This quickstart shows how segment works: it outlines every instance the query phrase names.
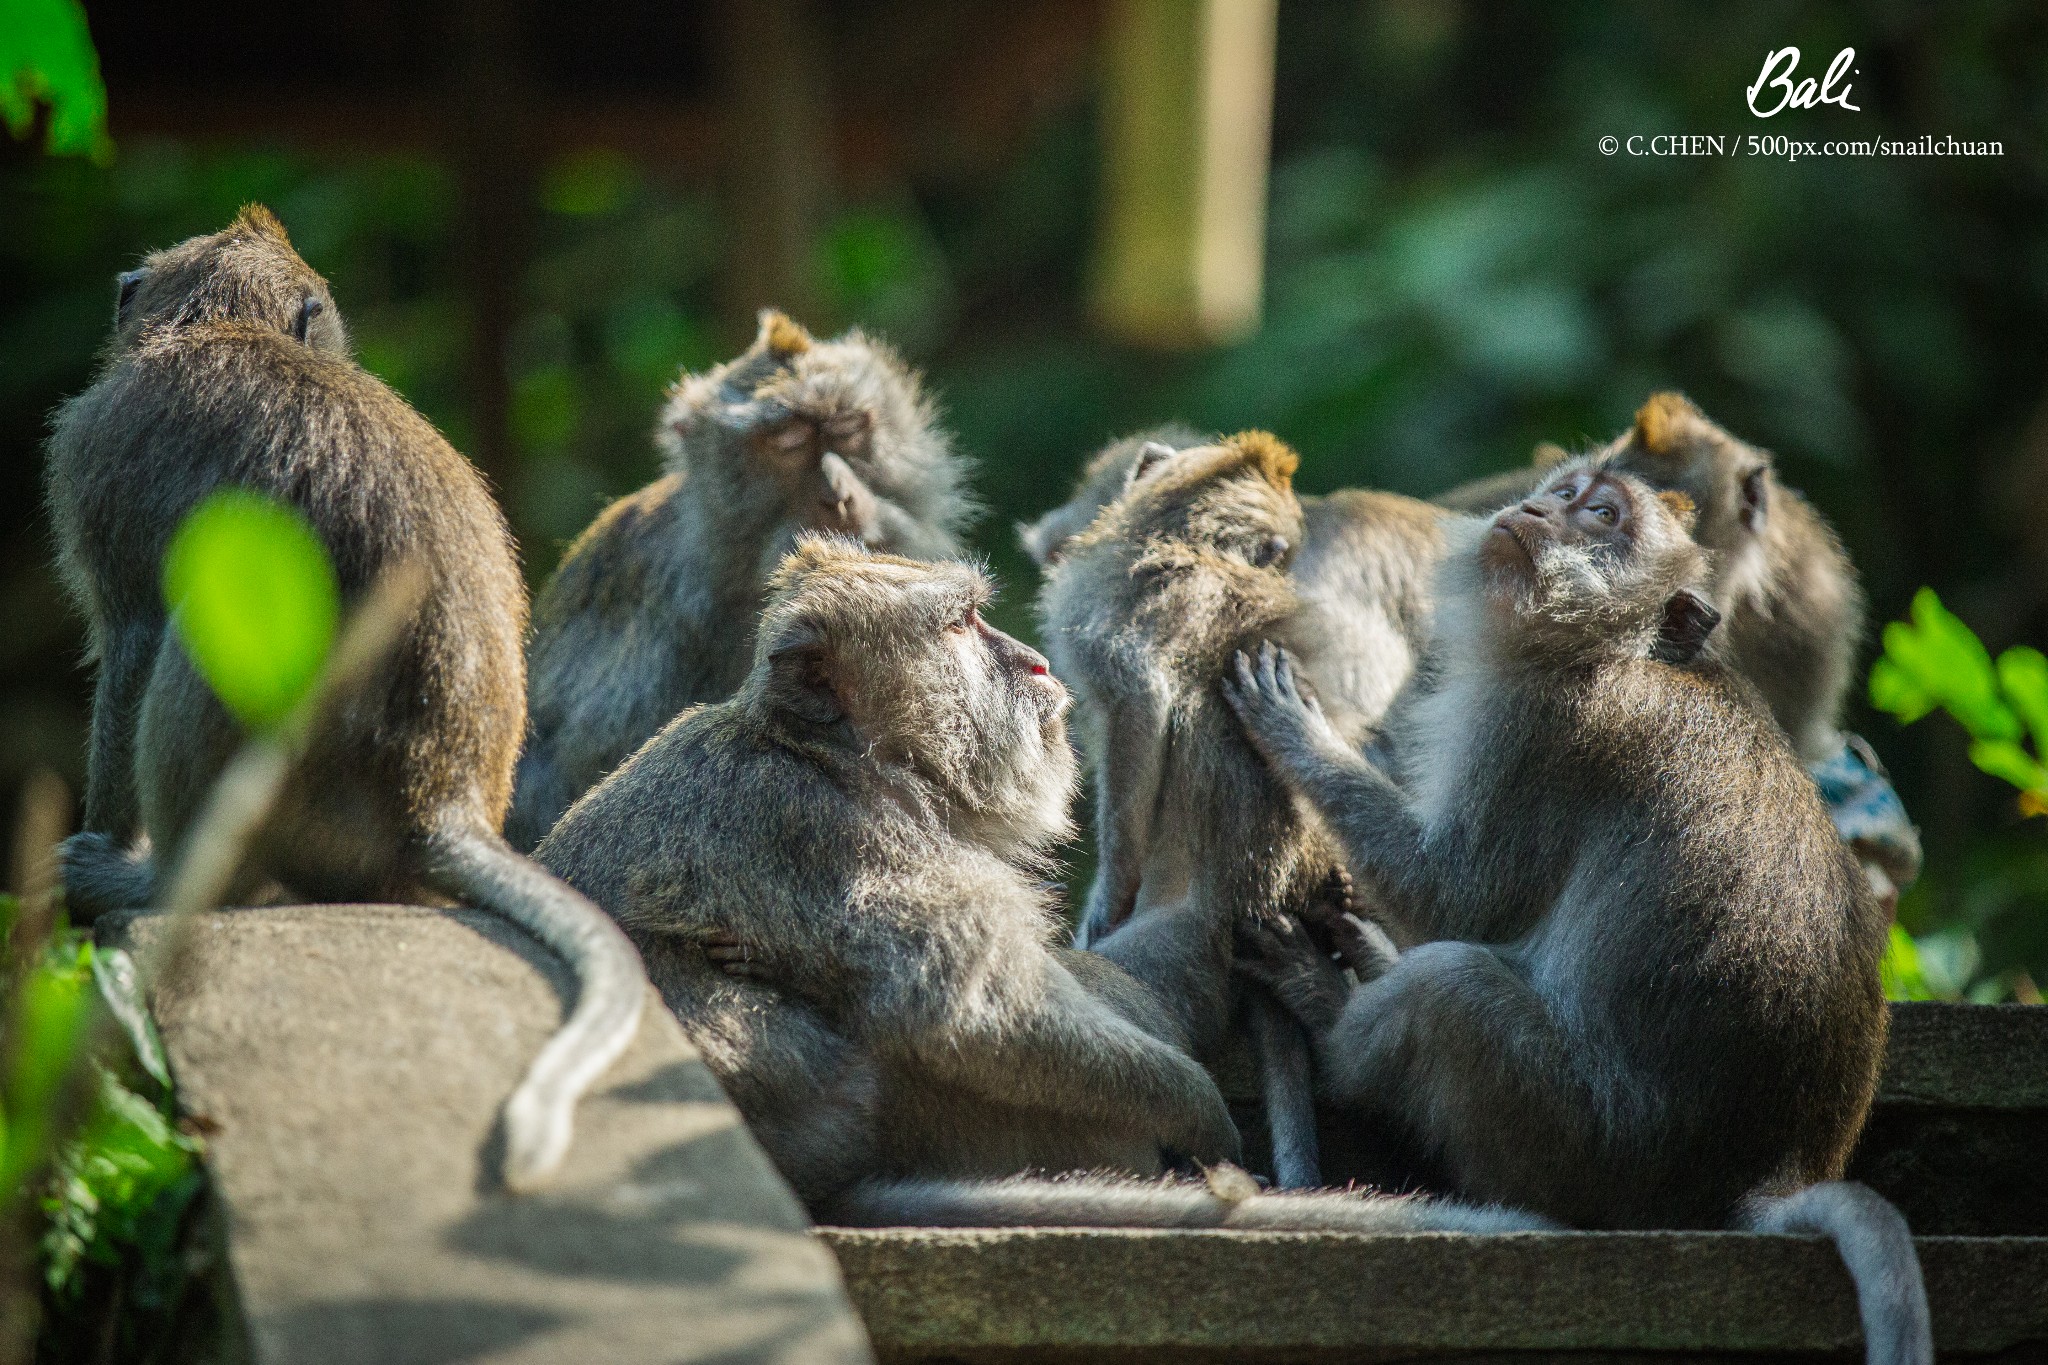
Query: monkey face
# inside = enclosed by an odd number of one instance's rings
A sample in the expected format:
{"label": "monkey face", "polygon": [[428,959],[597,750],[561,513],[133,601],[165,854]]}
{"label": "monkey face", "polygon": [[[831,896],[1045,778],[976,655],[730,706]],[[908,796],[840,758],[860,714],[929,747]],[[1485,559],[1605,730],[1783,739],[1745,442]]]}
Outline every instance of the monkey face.
{"label": "monkey face", "polygon": [[657,437],[674,466],[716,487],[711,500],[740,524],[777,527],[764,554],[764,573],[806,533],[843,536],[875,549],[931,557],[957,552],[947,528],[971,508],[960,486],[961,471],[914,374],[886,347],[855,330],[830,341],[814,341],[800,326],[773,310],[763,313],[760,335],[745,353],[707,373],[683,376],[672,391]]}
{"label": "monkey face", "polygon": [[[1686,612],[1693,615],[1694,589],[1706,576],[1707,560],[1689,534],[1694,513],[1690,500],[1680,491],[1658,491],[1598,460],[1572,462],[1544,481],[1531,496],[1488,521],[1475,549],[1481,590],[1490,605],[1529,639],[1550,644],[1618,642],[1631,649],[1662,627],[1668,603],[1683,592]],[[1703,617],[1686,621],[1694,654],[1719,615],[1707,609]]]}
{"label": "monkey face", "polygon": [[1064,721],[1070,698],[1039,652],[989,625],[981,615],[993,592],[985,576],[966,564],[922,562],[870,553],[843,539],[806,537],[776,572],[763,621],[754,688],[813,743],[830,745],[862,762],[881,762],[914,782],[934,785],[955,812],[980,824],[1004,845],[1037,850],[1064,836],[1075,773]]}
{"label": "monkey face", "polygon": [[151,254],[140,267],[116,277],[114,346],[130,346],[146,327],[238,322],[275,329],[308,346],[346,356],[348,349],[346,331],[324,280],[295,253],[282,225],[267,209],[251,204],[227,228]]}

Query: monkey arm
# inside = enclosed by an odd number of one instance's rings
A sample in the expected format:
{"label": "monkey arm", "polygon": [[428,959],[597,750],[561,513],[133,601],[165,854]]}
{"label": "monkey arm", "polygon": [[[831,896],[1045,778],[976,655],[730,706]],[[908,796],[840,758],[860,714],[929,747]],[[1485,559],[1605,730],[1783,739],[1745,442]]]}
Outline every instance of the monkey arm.
{"label": "monkey arm", "polygon": [[1076,937],[1076,946],[1086,949],[1127,919],[1138,896],[1157,800],[1167,703],[1159,689],[1146,686],[1110,704],[1103,722],[1102,758],[1096,770],[1095,813],[1098,865]]}
{"label": "monkey arm", "polygon": [[955,1000],[942,1012],[878,1009],[870,1021],[891,1031],[870,1041],[878,1054],[893,1054],[933,1079],[1003,1104],[1039,1108],[1079,1123],[1099,1121],[1104,1114],[1151,1116],[1162,1146],[1205,1163],[1237,1159],[1239,1140],[1222,1098],[1209,1074],[1189,1056],[1149,1033],[1089,990],[1059,961],[1047,955],[1036,983],[1011,980],[1003,1000],[977,1003]]}
{"label": "monkey arm", "polygon": [[916,517],[886,497],[876,497],[872,514],[873,532],[864,538],[873,546],[912,558],[933,560],[952,557],[960,553],[957,543],[949,533]]}
{"label": "monkey arm", "polygon": [[1351,873],[1370,882],[1380,908],[1398,920],[1412,920],[1431,899],[1431,883],[1425,876],[1424,829],[1403,791],[1348,744],[1325,717],[1313,696],[1302,691],[1287,653],[1267,643],[1256,662],[1240,652],[1233,672],[1224,679],[1224,694],[1276,775],[1313,806],[1342,842]]}

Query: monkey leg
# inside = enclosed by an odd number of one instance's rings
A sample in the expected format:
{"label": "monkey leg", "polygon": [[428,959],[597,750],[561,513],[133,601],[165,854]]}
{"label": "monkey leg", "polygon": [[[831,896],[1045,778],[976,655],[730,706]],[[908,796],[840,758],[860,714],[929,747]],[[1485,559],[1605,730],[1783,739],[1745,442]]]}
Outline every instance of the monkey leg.
{"label": "monkey leg", "polygon": [[1190,901],[1178,905],[1150,906],[1095,942],[1089,950],[1110,960],[1149,990],[1174,1021],[1175,1027],[1194,1056],[1209,1056],[1219,1044],[1229,1022],[1231,949],[1227,932],[1219,932],[1211,917]]}
{"label": "monkey leg", "polygon": [[1598,1225],[1629,1173],[1604,1132],[1618,1083],[1596,1084],[1587,1073],[1588,1040],[1573,1036],[1513,964],[1491,948],[1459,941],[1438,941],[1409,949],[1382,978],[1357,989],[1319,1048],[1330,1090],[1343,1102],[1390,1117],[1420,1143],[1466,1198],[1522,1206],[1578,1225]]}
{"label": "monkey leg", "polygon": [[1015,1001],[1011,1009],[948,1012],[920,1026],[902,1027],[914,1010],[877,1010],[876,1019],[890,1027],[871,1041],[939,1081],[1003,1104],[1042,1109],[1085,1124],[1109,1112],[1153,1123],[1160,1146],[1203,1163],[1240,1159],[1240,1141],[1224,1100],[1209,1073],[1184,1052],[1144,1031],[1089,991],[1058,960],[1047,959],[1041,988],[1033,999]]}
{"label": "monkey leg", "polygon": [[107,836],[118,847],[136,836],[140,817],[135,770],[136,735],[142,702],[166,629],[162,620],[130,621],[102,633],[98,643],[99,659],[92,716],[83,822],[85,832]]}

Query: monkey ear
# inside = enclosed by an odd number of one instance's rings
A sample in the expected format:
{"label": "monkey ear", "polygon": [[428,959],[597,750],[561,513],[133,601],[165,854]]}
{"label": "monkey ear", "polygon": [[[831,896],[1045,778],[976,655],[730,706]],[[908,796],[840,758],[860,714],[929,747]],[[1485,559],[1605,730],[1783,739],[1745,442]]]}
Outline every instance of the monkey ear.
{"label": "monkey ear", "polygon": [[1758,465],[1745,474],[1741,483],[1740,521],[1751,534],[1760,534],[1767,514],[1769,494],[1769,465]]}
{"label": "monkey ear", "polygon": [[309,293],[304,298],[292,325],[292,334],[300,343],[307,343],[315,320],[324,310],[324,302],[318,295]]}
{"label": "monkey ear", "polygon": [[1721,619],[1721,613],[1708,601],[1692,589],[1681,589],[1665,602],[1662,623],[1649,657],[1665,663],[1686,664],[1698,658]]}
{"label": "monkey ear", "polygon": [[1159,464],[1178,453],[1171,445],[1156,441],[1147,441],[1141,446],[1137,458],[1126,474],[1125,489],[1129,488]]}
{"label": "monkey ear", "polygon": [[758,316],[759,329],[754,347],[781,360],[805,352],[813,345],[812,339],[804,328],[779,309],[762,309]]}
{"label": "monkey ear", "polygon": [[147,268],[138,268],[117,275],[116,326],[127,322],[140,286],[148,274]]}
{"label": "monkey ear", "polygon": [[1682,491],[1666,489],[1658,492],[1655,496],[1670,512],[1689,535],[1697,522],[1697,508],[1691,497]]}
{"label": "monkey ear", "polygon": [[800,628],[776,643],[768,654],[771,695],[778,708],[807,723],[821,728],[838,723],[847,714],[832,677],[831,651],[822,637]]}
{"label": "monkey ear", "polygon": [[1569,451],[1554,443],[1545,441],[1537,443],[1532,452],[1531,466],[1538,470],[1549,470],[1568,461],[1571,457]]}

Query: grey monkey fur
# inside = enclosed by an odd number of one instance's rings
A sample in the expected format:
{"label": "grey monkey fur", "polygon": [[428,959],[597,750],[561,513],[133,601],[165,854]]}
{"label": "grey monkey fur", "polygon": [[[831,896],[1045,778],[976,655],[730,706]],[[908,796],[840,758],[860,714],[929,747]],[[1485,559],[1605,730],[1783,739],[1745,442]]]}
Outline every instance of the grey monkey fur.
{"label": "grey monkey fur", "polygon": [[1291,925],[1253,933],[1246,968],[1287,1000],[1315,1036],[1328,1095],[1411,1138],[1461,1197],[1506,1202],[1580,1226],[1794,1229],[1832,1235],[1865,1289],[1866,1333],[1873,1361],[1930,1360],[1924,1292],[1903,1220],[1867,1190],[1837,1183],[1874,1091],[1887,1021],[1877,971],[1887,923],[1763,698],[1717,654],[1708,557],[1691,538],[1692,505],[1600,458],[1561,465],[1519,507],[1455,528],[1436,591],[1434,690],[1401,713],[1387,735],[1400,783],[1357,753],[1300,688],[1284,650],[1241,661],[1228,691],[1247,728],[1286,785],[1316,808],[1342,841],[1351,872],[1402,949],[1362,960],[1355,990]]}
{"label": "grey monkey fur", "polygon": [[1243,1030],[1252,1035],[1274,1138],[1275,1171],[1284,1186],[1319,1185],[1308,1058],[1286,1018],[1267,1015],[1264,993],[1233,979],[1232,932],[1242,921],[1299,912],[1316,900],[1344,894],[1338,850],[1318,821],[1276,786],[1225,706],[1217,684],[1235,651],[1264,636],[1288,633],[1298,646],[1314,647],[1285,565],[1302,536],[1302,513],[1289,488],[1296,456],[1271,435],[1250,431],[1216,445],[1178,452],[1154,442],[1129,471],[1130,486],[1052,565],[1040,599],[1044,636],[1056,670],[1074,688],[1096,779],[1098,871],[1085,921],[1118,928],[1089,942],[1174,1006],[1197,1057],[1214,1067]]}
{"label": "grey monkey fur", "polygon": [[242,740],[238,726],[196,672],[168,622],[157,575],[173,530],[200,500],[218,489],[245,486],[287,503],[304,515],[333,559],[345,600],[358,600],[383,570],[404,563],[424,572],[425,596],[377,679],[325,711],[234,887],[241,898],[274,886],[321,901],[467,898],[511,918],[569,961],[581,984],[576,1008],[533,1065],[506,1108],[506,1182],[519,1188],[545,1177],[568,1148],[575,1100],[634,1036],[646,989],[632,946],[591,904],[508,848],[499,836],[525,714],[520,640],[527,604],[508,532],[478,473],[400,398],[353,361],[327,285],[296,254],[270,212],[251,205],[226,229],[156,253],[121,279],[114,332],[95,382],[56,413],[45,475],[62,576],[85,613],[97,672],[84,829],[63,848],[63,879],[74,916],[149,903],[214,781]]}
{"label": "grey monkey fur", "polygon": [[[990,585],[974,568],[869,554],[842,541],[806,540],[773,579],[749,675],[732,699],[685,712],[569,811],[537,852],[540,859],[613,913],[642,948],[653,980],[782,1171],[821,1215],[856,1182],[886,1177],[995,1177],[1030,1169],[1102,1168],[1157,1174],[1164,1151],[1208,1162],[1235,1157],[1237,1137],[1221,1098],[1158,1001],[1103,958],[1052,946],[1060,920],[1044,886],[1049,850],[1068,834],[1074,764],[1063,721],[1068,699],[1036,653],[980,621]],[[729,977],[706,956],[706,934],[738,936],[760,953],[767,982]]]}
{"label": "grey monkey fur", "polygon": [[918,379],[887,346],[857,331],[819,342],[782,314],[767,310],[754,343],[738,357],[701,374],[685,374],[671,391],[655,436],[668,472],[661,479],[609,506],[575,542],[537,600],[529,654],[531,718],[507,834],[518,847],[533,847],[568,806],[686,706],[725,699],[745,676],[768,575],[807,530],[847,535],[870,547],[925,560],[958,554],[957,534],[976,509],[964,486],[965,470]]}

